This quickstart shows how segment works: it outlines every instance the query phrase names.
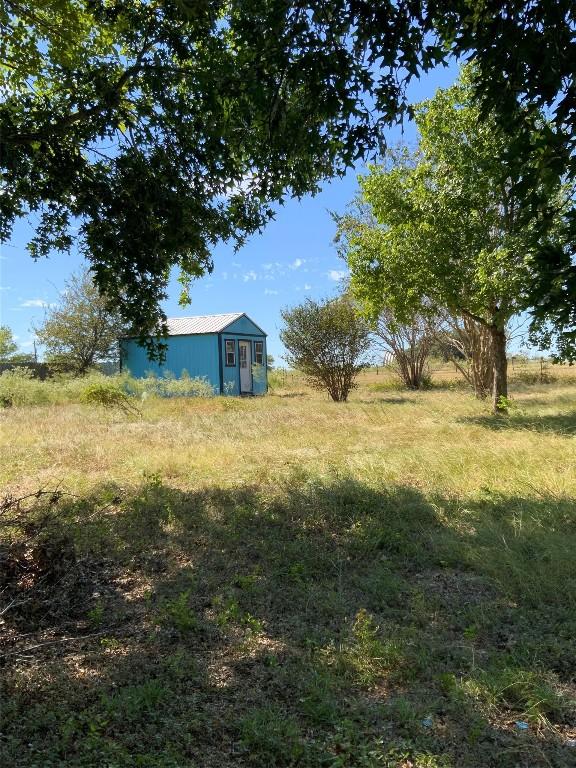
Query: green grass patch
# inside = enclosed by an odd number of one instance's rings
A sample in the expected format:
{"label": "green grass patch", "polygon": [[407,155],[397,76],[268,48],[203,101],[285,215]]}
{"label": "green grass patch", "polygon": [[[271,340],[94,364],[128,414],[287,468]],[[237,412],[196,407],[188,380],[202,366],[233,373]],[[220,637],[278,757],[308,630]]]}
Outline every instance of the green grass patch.
{"label": "green grass patch", "polygon": [[[347,405],[335,406],[305,392],[301,398],[280,397],[238,402],[232,409],[196,399],[142,401],[142,419],[77,405],[31,411],[3,410],[0,438],[18,481],[2,504],[0,519],[1,630],[0,763],[19,768],[79,768],[291,766],[295,768],[447,768],[572,766],[576,709],[574,684],[576,484],[568,468],[576,457],[565,431],[540,431],[493,427],[469,419],[480,417],[482,405],[457,393],[410,393],[402,403],[366,400],[366,389]],[[564,390],[555,399],[552,385],[522,406],[536,418],[551,410],[566,415],[572,406]],[[63,480],[54,489],[39,481],[56,463]]]}

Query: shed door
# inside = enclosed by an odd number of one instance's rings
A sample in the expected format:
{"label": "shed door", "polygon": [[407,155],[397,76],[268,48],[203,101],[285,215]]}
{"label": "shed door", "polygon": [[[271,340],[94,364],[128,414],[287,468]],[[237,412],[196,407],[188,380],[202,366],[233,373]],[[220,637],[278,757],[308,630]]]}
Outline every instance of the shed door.
{"label": "shed door", "polygon": [[252,375],[251,368],[252,364],[251,355],[251,343],[248,341],[239,341],[239,352],[240,374],[240,392],[243,393],[252,391]]}

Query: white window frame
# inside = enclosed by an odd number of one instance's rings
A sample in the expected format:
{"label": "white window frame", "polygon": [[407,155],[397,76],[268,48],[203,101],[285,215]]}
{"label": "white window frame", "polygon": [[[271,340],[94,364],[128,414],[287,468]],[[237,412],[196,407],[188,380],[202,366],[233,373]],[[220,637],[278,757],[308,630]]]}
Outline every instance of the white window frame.
{"label": "white window frame", "polygon": [[[237,358],[236,353],[236,339],[225,339],[225,367],[236,367],[236,362]],[[233,355],[233,361],[231,364],[229,361],[229,355]],[[232,345],[232,349],[229,351],[229,345]]]}

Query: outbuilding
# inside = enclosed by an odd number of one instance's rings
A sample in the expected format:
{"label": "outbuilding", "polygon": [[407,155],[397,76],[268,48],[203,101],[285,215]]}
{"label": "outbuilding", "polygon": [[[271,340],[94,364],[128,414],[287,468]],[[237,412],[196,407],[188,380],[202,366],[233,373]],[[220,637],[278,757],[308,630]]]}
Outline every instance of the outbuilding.
{"label": "outbuilding", "polygon": [[163,364],[149,360],[146,350],[139,346],[135,338],[126,338],[121,341],[121,369],[129,371],[132,376],[141,378],[152,373],[159,376],[169,373],[177,377],[187,374],[191,377],[204,377],[220,394],[243,395],[264,394],[267,390],[267,368],[266,333],[243,312],[222,314],[172,318],[167,319],[168,336],[164,341],[167,347]]}

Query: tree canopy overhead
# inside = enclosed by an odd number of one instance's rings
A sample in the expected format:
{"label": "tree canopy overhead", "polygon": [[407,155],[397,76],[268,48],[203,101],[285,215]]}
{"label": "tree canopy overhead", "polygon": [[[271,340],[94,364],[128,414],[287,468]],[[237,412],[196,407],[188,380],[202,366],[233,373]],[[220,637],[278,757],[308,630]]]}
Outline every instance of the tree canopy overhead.
{"label": "tree canopy overhead", "polygon": [[[488,106],[497,106],[503,123],[518,126],[532,107],[548,107],[554,114],[547,130],[523,142],[538,149],[534,167],[556,173],[569,171],[574,144],[574,6],[571,0],[543,3],[514,0],[454,0],[443,2],[337,0],[333,2],[265,0],[2,0],[0,7],[0,168],[4,186],[0,201],[0,236],[8,238],[15,218],[33,212],[40,216],[30,248],[34,256],[46,255],[52,248],[67,249],[77,234],[100,287],[143,335],[163,317],[157,303],[164,297],[170,268],[179,265],[185,280],[211,270],[211,250],[216,241],[230,239],[240,244],[272,215],[270,205],[286,196],[316,191],[321,180],[340,173],[379,145],[383,127],[395,123],[408,108],[404,89],[409,79],[454,55],[475,55],[479,62],[477,89]],[[551,300],[544,274],[541,305]]]}

